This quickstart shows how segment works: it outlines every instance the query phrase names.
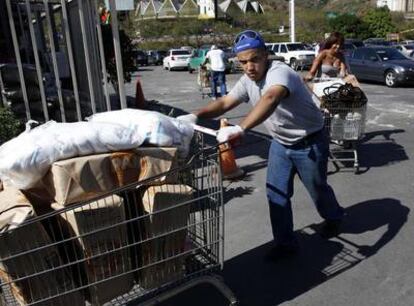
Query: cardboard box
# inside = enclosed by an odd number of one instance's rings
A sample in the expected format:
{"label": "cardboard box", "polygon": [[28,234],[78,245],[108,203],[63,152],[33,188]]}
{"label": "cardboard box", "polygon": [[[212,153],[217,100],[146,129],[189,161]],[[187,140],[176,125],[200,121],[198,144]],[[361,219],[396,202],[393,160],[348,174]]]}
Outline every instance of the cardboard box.
{"label": "cardboard box", "polygon": [[[40,222],[35,222],[21,226],[24,222],[36,216],[31,204],[19,190],[6,187],[0,194],[0,277],[2,283],[13,282],[5,287],[10,291],[18,304],[24,305],[56,295],[62,296],[40,303],[43,305],[84,305],[84,299],[80,292],[76,291],[70,294],[62,295],[63,293],[76,288],[68,268],[61,268],[62,262],[55,246],[51,246],[51,240]],[[37,249],[41,247],[43,248],[23,255],[23,252]],[[51,269],[43,274],[32,275]],[[28,277],[22,280],[16,280],[23,277]]]}
{"label": "cardboard box", "polygon": [[[119,224],[125,220],[124,201],[120,197],[113,195],[72,210],[67,211],[60,214],[59,222],[63,231],[71,233],[72,237],[76,237],[81,249],[83,259],[86,259],[83,267],[86,273],[86,279],[82,282],[87,285],[129,272],[131,269],[131,260],[127,248],[116,250],[128,245],[126,224]],[[133,285],[133,275],[129,273],[89,287],[91,303],[95,305],[101,305],[106,302],[127,292]],[[54,203],[51,207],[56,210],[64,209],[65,206]]]}
{"label": "cardboard box", "polygon": [[[44,188],[56,204],[65,205],[88,200],[112,190],[125,185],[147,179],[173,169],[177,164],[177,148],[142,147],[131,151],[101,154],[73,158],[56,162],[52,165],[50,170],[41,183],[43,185],[38,190]],[[173,176],[166,177],[164,176],[155,181],[151,182],[151,185],[156,183],[173,182],[177,179]]]}
{"label": "cardboard box", "polygon": [[[139,282],[141,286],[147,289],[155,288],[161,285],[169,282],[178,280],[184,276],[185,255],[181,255],[185,249],[185,243],[187,235],[187,224],[191,206],[191,202],[184,205],[180,205],[187,201],[191,201],[193,194],[193,190],[190,186],[175,184],[177,185],[167,185],[151,186],[143,193],[142,200],[143,209],[146,215],[143,221],[144,234],[144,239],[150,240],[141,244],[141,261],[142,268]],[[181,256],[173,258],[176,254]]]}

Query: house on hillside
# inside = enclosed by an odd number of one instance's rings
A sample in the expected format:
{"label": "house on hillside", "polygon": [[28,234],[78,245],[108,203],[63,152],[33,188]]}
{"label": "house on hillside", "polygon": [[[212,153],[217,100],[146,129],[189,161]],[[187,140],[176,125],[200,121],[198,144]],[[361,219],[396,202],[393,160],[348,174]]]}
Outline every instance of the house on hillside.
{"label": "house on hillside", "polygon": [[410,13],[414,12],[414,0],[377,0],[377,7],[382,7],[387,6],[390,10],[391,11]]}
{"label": "house on hillside", "polygon": [[[137,2],[135,13],[135,16],[142,19],[165,19],[181,17],[190,17],[202,19],[212,19],[216,17],[215,2],[214,0],[143,0]],[[235,0],[218,0],[218,6],[217,10],[218,18],[225,18],[229,17],[233,18],[237,18],[244,14],[249,13],[263,14],[264,11],[262,6],[258,1],[246,0],[237,1]]]}

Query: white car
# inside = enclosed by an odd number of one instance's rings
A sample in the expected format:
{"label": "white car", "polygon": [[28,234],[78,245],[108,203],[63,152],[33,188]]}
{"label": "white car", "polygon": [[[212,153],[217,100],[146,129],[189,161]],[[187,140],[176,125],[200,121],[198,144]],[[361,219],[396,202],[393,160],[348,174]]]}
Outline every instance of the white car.
{"label": "white car", "polygon": [[297,70],[299,67],[303,68],[311,66],[315,57],[315,51],[311,50],[303,43],[297,42],[293,43],[289,42],[283,42],[279,43],[266,43],[267,50],[273,51],[276,56],[280,56],[284,58],[285,63],[290,65],[293,69]]}
{"label": "white car", "polygon": [[406,45],[400,44],[402,45],[398,45],[394,47],[407,57],[410,57],[414,50],[414,44],[404,44]]}
{"label": "white car", "polygon": [[163,60],[163,65],[164,69],[172,71],[172,70],[177,69],[187,69],[188,67],[188,62],[191,56],[191,55],[190,51],[183,49],[172,49],[168,51],[167,55]]}

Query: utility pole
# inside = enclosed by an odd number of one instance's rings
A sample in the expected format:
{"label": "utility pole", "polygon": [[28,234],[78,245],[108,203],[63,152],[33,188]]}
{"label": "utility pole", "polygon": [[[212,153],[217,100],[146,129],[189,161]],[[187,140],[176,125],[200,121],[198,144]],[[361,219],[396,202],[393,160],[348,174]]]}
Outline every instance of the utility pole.
{"label": "utility pole", "polygon": [[290,0],[289,7],[290,25],[290,38],[291,42],[295,42],[296,41],[295,32],[295,5],[294,0]]}
{"label": "utility pole", "polygon": [[218,0],[214,0],[214,11],[215,19],[217,22],[218,18]]}

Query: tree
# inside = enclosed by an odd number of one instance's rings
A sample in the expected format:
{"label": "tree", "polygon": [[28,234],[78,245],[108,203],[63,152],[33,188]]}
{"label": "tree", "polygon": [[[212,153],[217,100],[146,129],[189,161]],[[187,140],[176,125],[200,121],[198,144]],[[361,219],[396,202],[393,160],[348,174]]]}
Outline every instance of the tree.
{"label": "tree", "polygon": [[369,10],[365,16],[363,17],[363,21],[367,24],[368,30],[376,37],[386,37],[386,34],[391,33],[396,31],[396,27],[392,22],[392,17],[388,7],[380,7],[382,8],[377,8]]}
{"label": "tree", "polygon": [[[102,24],[101,26],[103,42],[105,58],[106,66],[107,71],[109,75],[109,79],[113,84],[115,89],[119,88],[118,87],[117,69],[116,66],[115,51],[113,43],[113,38],[111,25],[106,25]],[[121,51],[124,76],[124,82],[131,82],[131,73],[137,69],[134,64],[133,53],[133,47],[130,39],[122,29],[119,31],[120,45]]]}
{"label": "tree", "polygon": [[373,34],[366,23],[356,15],[352,14],[345,13],[329,19],[328,24],[331,31],[336,31],[342,33],[345,37],[352,38],[357,38],[364,39],[372,36]]}

